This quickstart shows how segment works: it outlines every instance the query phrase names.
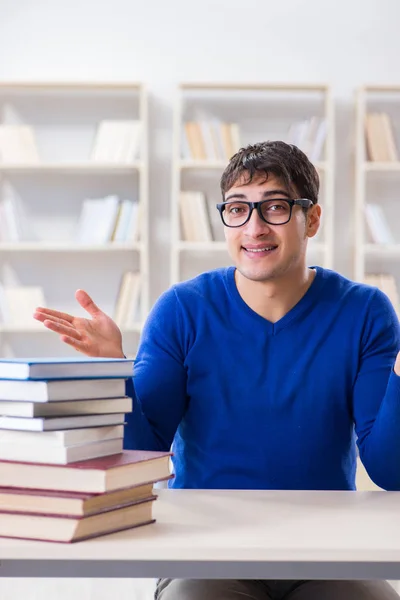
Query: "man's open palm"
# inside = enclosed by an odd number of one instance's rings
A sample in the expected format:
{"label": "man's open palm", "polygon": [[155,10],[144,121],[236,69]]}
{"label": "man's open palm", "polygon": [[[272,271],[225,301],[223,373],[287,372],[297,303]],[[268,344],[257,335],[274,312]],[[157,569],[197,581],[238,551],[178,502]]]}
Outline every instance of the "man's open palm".
{"label": "man's open palm", "polygon": [[66,313],[38,306],[33,316],[37,320],[43,323],[45,327],[59,334],[62,341],[68,344],[78,351],[88,356],[97,357],[108,357],[123,358],[121,331],[113,320],[101,310],[97,306],[84,290],[77,290],[75,296],[80,305],[88,312],[91,318],[75,317]]}

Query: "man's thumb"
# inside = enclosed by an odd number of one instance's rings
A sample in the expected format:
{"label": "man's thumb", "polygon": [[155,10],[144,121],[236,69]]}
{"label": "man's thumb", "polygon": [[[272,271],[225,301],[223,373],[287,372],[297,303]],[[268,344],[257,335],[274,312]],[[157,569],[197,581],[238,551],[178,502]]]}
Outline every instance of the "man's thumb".
{"label": "man's thumb", "polygon": [[75,293],[75,297],[79,303],[89,314],[93,316],[97,316],[103,312],[100,309],[94,302],[90,296],[82,289],[78,289]]}

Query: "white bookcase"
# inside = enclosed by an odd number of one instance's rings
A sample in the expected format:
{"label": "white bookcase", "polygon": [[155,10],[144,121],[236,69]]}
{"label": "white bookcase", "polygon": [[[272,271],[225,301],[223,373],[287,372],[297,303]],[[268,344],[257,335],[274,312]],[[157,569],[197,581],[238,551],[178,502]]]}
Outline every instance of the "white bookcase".
{"label": "white bookcase", "polygon": [[[355,113],[356,117],[355,142],[355,225],[354,248],[354,276],[356,280],[363,281],[366,275],[373,273],[392,274],[400,285],[400,204],[399,200],[400,168],[400,86],[367,85],[359,88],[356,93]],[[388,118],[388,126],[375,130],[377,148],[378,154],[371,154],[371,149],[367,142],[367,114],[385,114]],[[383,218],[383,224],[375,221],[375,236],[371,230],[366,217],[366,208],[369,204],[378,207],[379,213]]]}
{"label": "white bookcase", "polygon": [[[304,144],[298,143],[299,147],[308,145],[311,155],[314,142],[312,138],[316,130],[299,129],[300,124],[322,121],[326,126],[324,142],[317,160],[313,160],[321,178],[320,201],[323,208],[323,217],[321,231],[309,244],[309,263],[331,268],[333,264],[333,241],[334,129],[334,110],[330,88],[326,85],[263,84],[183,83],[178,87],[174,110],[171,215],[171,283],[187,279],[205,270],[230,264],[223,236],[223,227],[215,205],[221,201],[220,195],[219,180],[229,160],[229,154],[223,159],[207,156],[200,159],[188,155],[187,122],[234,123],[239,135],[240,146],[262,141],[278,139],[294,142],[303,140]],[[185,241],[181,225],[180,204],[180,193],[187,190],[204,192],[212,231],[212,241]],[[296,135],[289,132],[294,126],[298,129]],[[234,152],[238,149],[234,143]]]}
{"label": "white bookcase", "polygon": [[[129,270],[140,271],[141,281],[139,318],[123,331],[125,353],[131,356],[135,353],[143,321],[149,309],[148,144],[148,106],[146,90],[139,83],[77,83],[1,82],[0,87],[0,125],[29,125],[33,132],[40,161],[12,162],[0,161],[0,198],[10,194],[20,207],[25,219],[25,237],[13,242],[0,242],[0,280],[3,285],[42,286],[47,306],[81,316],[87,316],[74,297],[75,289],[84,288],[103,311],[113,316],[123,272]],[[134,242],[110,242],[105,244],[77,243],[75,237],[83,201],[87,198],[103,198],[110,195],[140,203],[140,238]],[[0,355],[8,356],[72,355],[74,351],[32,318],[32,324],[8,325],[3,322],[0,326]],[[137,160],[113,160],[102,162],[92,160],[91,154],[100,122],[106,120],[137,121],[140,133]]]}

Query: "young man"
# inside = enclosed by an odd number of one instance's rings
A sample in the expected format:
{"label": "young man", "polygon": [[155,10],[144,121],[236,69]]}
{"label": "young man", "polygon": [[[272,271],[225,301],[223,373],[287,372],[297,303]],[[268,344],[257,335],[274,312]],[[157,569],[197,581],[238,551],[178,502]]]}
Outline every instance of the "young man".
{"label": "young man", "polygon": [[[223,202],[218,205],[229,251],[235,266],[209,272],[170,288],[158,299],[146,323],[137,356],[132,391],[136,407],[128,419],[125,447],[174,451],[175,488],[355,490],[356,463],[355,433],[362,460],[371,478],[384,489],[400,490],[400,358],[400,325],[388,298],[375,288],[352,282],[332,271],[306,265],[307,241],[319,231],[321,209],[318,203],[319,178],[314,167],[299,149],[281,142],[267,142],[241,149],[231,160],[221,178]],[[329,582],[160,580],[157,591],[158,600],[238,600],[242,598],[302,600],[375,600],[399,598],[386,582]],[[34,316],[77,350],[91,356],[123,356],[121,333],[113,321],[102,312],[82,289],[75,296],[93,318],[87,320],[40,307]]]}

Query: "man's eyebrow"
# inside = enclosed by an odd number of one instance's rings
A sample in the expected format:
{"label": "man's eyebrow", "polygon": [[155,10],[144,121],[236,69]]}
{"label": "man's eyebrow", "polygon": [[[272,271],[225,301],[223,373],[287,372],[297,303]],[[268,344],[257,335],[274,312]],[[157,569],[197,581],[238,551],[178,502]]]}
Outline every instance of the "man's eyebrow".
{"label": "man's eyebrow", "polygon": [[[276,190],[271,190],[265,191],[262,195],[262,199],[266,199],[270,197],[270,196],[274,196],[279,195],[284,196],[290,200],[291,196],[286,190],[282,189],[274,189]],[[247,200],[247,198],[246,194],[242,193],[233,193],[231,194],[225,198],[225,202],[230,200],[233,199],[243,200]]]}

